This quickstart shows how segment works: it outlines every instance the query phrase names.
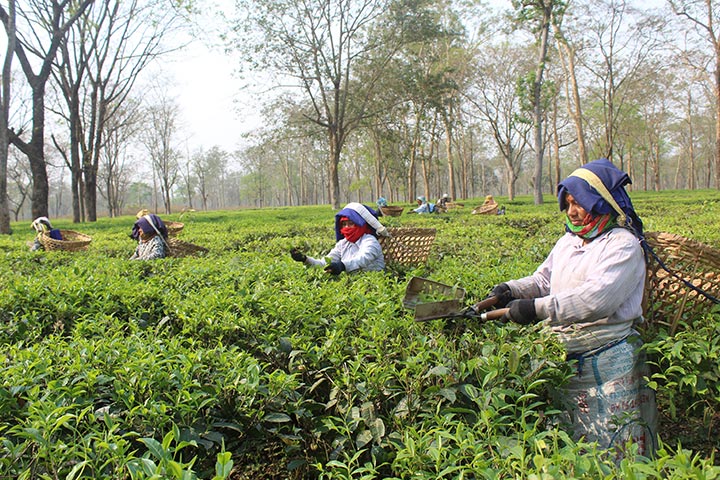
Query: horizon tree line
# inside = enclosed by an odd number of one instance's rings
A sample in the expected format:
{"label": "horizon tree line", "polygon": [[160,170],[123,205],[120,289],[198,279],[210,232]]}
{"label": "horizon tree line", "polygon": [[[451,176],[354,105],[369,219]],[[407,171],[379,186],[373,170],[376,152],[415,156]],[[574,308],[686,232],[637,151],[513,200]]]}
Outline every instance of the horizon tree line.
{"label": "horizon tree line", "polygon": [[[201,2],[181,4],[158,15],[155,0],[82,2],[29,0],[21,6],[12,0],[0,10],[8,41],[4,59],[0,135],[0,233],[10,233],[9,217],[48,215],[52,203],[56,214],[69,207],[74,222],[96,221],[99,209],[111,216],[127,213],[143,183],[149,191],[153,209],[167,213],[185,208],[206,209],[328,203],[334,208],[347,201],[374,202],[381,194],[393,202],[412,202],[418,194],[433,199],[445,193],[459,200],[494,194],[509,197],[531,193],[538,204],[570,170],[592,159],[606,157],[631,174],[636,190],[720,188],[720,41],[713,27],[720,7],[695,0],[669,0],[652,9],[639,2],[611,0],[513,0],[503,9],[488,9],[483,3],[418,0],[338,0],[300,4],[287,0],[242,1],[232,12],[221,12],[225,47],[239,54],[245,73],[275,71],[281,81],[266,88],[263,124],[241,141],[243,146],[229,153],[214,145],[187,152],[176,100],[166,95],[162,86],[141,84],[140,74],[165,54],[183,47],[170,41],[176,29],[193,28],[192,13],[206,13]],[[48,31],[31,33],[22,29],[42,18]]]}

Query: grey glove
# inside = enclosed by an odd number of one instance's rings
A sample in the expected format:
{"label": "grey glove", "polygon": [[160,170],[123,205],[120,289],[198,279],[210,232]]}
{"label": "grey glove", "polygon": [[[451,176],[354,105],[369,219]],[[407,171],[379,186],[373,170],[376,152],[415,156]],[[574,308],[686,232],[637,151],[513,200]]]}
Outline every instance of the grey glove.
{"label": "grey glove", "polygon": [[536,323],[540,320],[537,315],[535,308],[534,299],[518,299],[511,301],[508,305],[509,311],[503,315],[503,321],[511,321],[523,325],[527,325]]}
{"label": "grey glove", "polygon": [[507,306],[511,301],[515,300],[509,287],[506,283],[501,283],[494,287],[491,292],[491,296],[497,297],[497,302],[495,305],[496,308],[503,308]]}

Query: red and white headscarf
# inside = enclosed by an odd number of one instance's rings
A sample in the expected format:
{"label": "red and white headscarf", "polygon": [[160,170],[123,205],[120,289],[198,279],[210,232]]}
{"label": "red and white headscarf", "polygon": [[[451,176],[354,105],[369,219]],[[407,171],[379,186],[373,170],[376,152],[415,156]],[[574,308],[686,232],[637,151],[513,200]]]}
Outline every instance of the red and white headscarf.
{"label": "red and white headscarf", "polygon": [[[389,232],[379,221],[377,217],[378,213],[371,208],[356,202],[349,203],[335,215],[335,222],[336,240],[340,240],[345,237],[341,231],[341,218],[345,218],[353,222],[355,226],[368,228],[368,233],[375,235],[389,236]],[[358,238],[362,236],[361,234]]]}

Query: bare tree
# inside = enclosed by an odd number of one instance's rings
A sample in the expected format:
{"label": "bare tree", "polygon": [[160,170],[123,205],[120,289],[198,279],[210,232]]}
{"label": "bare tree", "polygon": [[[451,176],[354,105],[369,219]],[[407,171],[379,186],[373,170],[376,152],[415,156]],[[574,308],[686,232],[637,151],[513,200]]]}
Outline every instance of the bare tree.
{"label": "bare tree", "polygon": [[[33,177],[32,212],[34,217],[48,215],[48,206],[49,188],[45,157],[45,96],[46,86],[52,72],[58,49],[66,39],[68,31],[94,0],[81,0],[77,2],[69,0],[29,0],[17,10],[17,18],[22,20],[22,32],[16,22],[16,29],[9,29],[10,17],[4,7],[0,6],[0,18],[5,26],[6,32],[14,31],[14,51],[32,91],[32,129],[29,140],[24,140],[21,135],[25,132],[8,129],[9,140],[21,150],[29,159]],[[37,74],[34,69],[39,63],[39,69]],[[32,61],[31,56],[36,58],[40,62]]]}
{"label": "bare tree", "polygon": [[107,200],[108,214],[112,217],[121,215],[129,182],[128,160],[130,156],[128,152],[128,148],[131,140],[136,138],[142,126],[140,116],[139,103],[132,99],[127,99],[119,110],[103,124],[104,131],[103,136],[104,147],[101,152],[98,174],[99,182],[104,184],[104,190],[100,189],[101,195]]}
{"label": "bare tree", "polygon": [[[237,26],[244,34],[238,37],[237,47],[249,53],[248,57],[254,58],[257,68],[274,70],[287,77],[294,79],[309,107],[305,117],[325,130],[329,148],[328,169],[330,180],[330,200],[334,208],[339,208],[340,189],[338,171],[342,150],[349,134],[359,126],[371,107],[371,96],[379,79],[385,72],[385,67],[402,39],[404,12],[392,10],[393,2],[388,0],[312,0],[301,2],[293,0],[249,0],[244,2],[246,17],[237,22]],[[363,82],[354,82],[357,65],[374,56],[372,75],[366,75]],[[381,20],[394,17],[402,20],[393,28],[376,28]],[[373,35],[373,31],[384,35]]]}
{"label": "bare tree", "polygon": [[[95,3],[70,30],[71,41],[61,47],[62,60],[56,76],[68,109],[59,112],[69,125],[71,162],[76,176],[73,180],[73,195],[83,195],[82,203],[73,201],[75,205],[83,204],[82,217],[94,222],[97,217],[97,176],[103,144],[104,125],[115,115],[122,115],[123,103],[134,87],[140,72],[144,70],[151,61],[168,51],[163,49],[162,42],[174,29],[181,16],[174,3],[169,4],[161,0],[111,0]],[[76,220],[81,216],[80,212],[73,212]]]}
{"label": "bare tree", "polygon": [[477,77],[477,84],[470,90],[466,100],[472,105],[489,128],[504,164],[509,199],[513,200],[515,196],[515,184],[522,169],[522,161],[528,142],[527,138],[532,126],[524,117],[516,91],[516,80],[526,75],[530,67],[522,50],[505,43],[496,47],[487,47],[485,54],[486,61],[480,66]]}
{"label": "bare tree", "polygon": [[708,56],[712,58],[712,70],[713,88],[715,99],[715,112],[716,126],[714,159],[715,157],[715,187],[720,189],[720,32],[715,28],[720,16],[720,5],[714,0],[669,0],[670,5],[675,14],[686,20],[690,24],[690,28],[697,36],[698,43],[707,41],[710,46]]}
{"label": "bare tree", "polygon": [[605,157],[612,160],[615,143],[615,137],[621,125],[625,114],[631,112],[635,107],[630,99],[632,90],[624,86],[629,83],[640,82],[654,74],[648,62],[653,58],[661,44],[662,23],[658,18],[643,15],[631,8],[625,0],[594,0],[585,5],[587,11],[584,17],[586,22],[584,30],[591,37],[587,40],[597,46],[598,56],[591,58],[587,57],[585,64],[593,78],[594,87],[588,89],[589,97],[602,108],[602,116],[599,137],[595,139],[597,156]]}
{"label": "bare tree", "polygon": [[10,180],[8,192],[8,201],[11,206],[9,207],[13,215],[15,221],[18,221],[19,215],[31,193],[32,183],[32,173],[27,162],[23,162],[17,155],[9,155],[14,161],[8,165],[8,180]]}
{"label": "bare tree", "polygon": [[146,112],[146,128],[142,136],[142,141],[150,157],[154,176],[159,183],[161,196],[166,215],[171,213],[171,191],[177,180],[179,173],[179,152],[173,148],[177,127],[179,111],[178,105],[161,93],[158,103],[149,107]]}
{"label": "bare tree", "polygon": [[566,95],[566,106],[569,117],[571,118],[574,126],[577,139],[577,145],[578,159],[577,166],[587,163],[588,159],[587,149],[583,122],[582,105],[579,85],[576,68],[580,47],[566,35],[565,29],[561,27],[562,18],[565,17],[566,11],[554,12],[552,24],[559,59],[564,71],[564,79]]}
{"label": "bare tree", "polygon": [[543,120],[546,113],[547,103],[543,98],[543,77],[547,60],[550,41],[549,36],[551,21],[559,22],[562,18],[562,12],[567,8],[564,0],[513,0],[513,5],[516,10],[516,21],[525,26],[535,35],[537,47],[535,68],[528,80],[529,88],[529,98],[532,105],[532,112],[534,128],[535,165],[534,178],[534,201],[536,205],[543,204],[542,182],[543,168],[543,158],[545,149],[543,127]]}
{"label": "bare tree", "polygon": [[9,119],[11,88],[11,80],[12,63],[16,41],[15,21],[16,17],[15,6],[15,0],[9,0],[8,5],[7,21],[4,23],[7,36],[7,42],[2,71],[2,81],[0,87],[0,234],[11,234],[8,196],[8,179]]}
{"label": "bare tree", "polygon": [[8,19],[5,23],[5,30],[7,34],[7,45],[5,49],[5,57],[3,61],[2,76],[2,83],[0,86],[0,233],[8,234],[12,233],[10,226],[10,207],[8,203],[8,186],[7,182],[8,172],[8,148],[10,144],[8,129],[10,114],[10,80],[12,73],[12,67],[13,53],[15,50],[15,0],[8,0]]}
{"label": "bare tree", "polygon": [[202,210],[209,210],[209,202],[212,193],[215,192],[215,205],[221,205],[224,201],[221,197],[223,188],[221,181],[225,171],[227,170],[229,154],[217,146],[213,146],[209,151],[195,154],[192,161],[193,166],[192,170],[196,179],[198,192],[202,203]]}
{"label": "bare tree", "polygon": [[184,158],[185,160],[180,173],[181,180],[184,185],[185,192],[189,209],[194,209],[193,204],[193,199],[197,180],[192,171],[193,158],[188,152]]}

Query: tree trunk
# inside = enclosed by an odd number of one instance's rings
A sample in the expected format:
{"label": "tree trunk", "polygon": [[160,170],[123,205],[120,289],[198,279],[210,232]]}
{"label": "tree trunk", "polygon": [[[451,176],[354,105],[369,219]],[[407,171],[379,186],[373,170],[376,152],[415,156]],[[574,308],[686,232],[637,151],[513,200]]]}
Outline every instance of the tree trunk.
{"label": "tree trunk", "polygon": [[443,116],[444,120],[444,125],[446,132],[446,150],[448,169],[448,182],[450,198],[456,198],[456,190],[454,172],[454,167],[452,155],[452,130],[451,121],[447,113]]}
{"label": "tree trunk", "polygon": [[563,37],[559,35],[558,50],[563,68],[565,72],[566,82],[566,88],[567,110],[575,128],[577,138],[577,142],[579,166],[587,163],[587,151],[582,120],[582,109],[578,85],[575,70],[575,54],[573,49],[568,45],[567,40]]}
{"label": "tree trunk", "polygon": [[549,30],[550,26],[550,12],[552,8],[552,0],[549,5],[543,5],[543,14],[541,35],[533,87],[534,111],[535,147],[536,154],[535,169],[534,176],[535,180],[534,191],[534,202],[537,206],[543,204],[542,180],[543,170],[543,159],[544,153],[542,91],[544,67],[547,55]]}
{"label": "tree trunk", "polygon": [[329,190],[330,202],[333,209],[338,210],[340,209],[340,199],[339,174],[338,170],[340,161],[340,139],[339,134],[335,131],[329,128],[329,144],[330,148],[329,155],[329,168],[328,170],[330,183],[329,184]]}
{"label": "tree trunk", "polygon": [[49,185],[44,153],[45,127],[44,123],[45,113],[45,80],[35,80],[31,82],[32,94],[32,131],[30,143],[17,146],[27,155],[31,170],[33,181],[31,199],[31,205],[32,217],[49,216]]}
{"label": "tree trunk", "polygon": [[[84,173],[83,190],[84,206],[83,211],[86,212],[86,220],[90,222],[97,222],[97,161],[92,161],[84,162],[83,173]],[[94,154],[99,153],[97,149],[93,149]]]}
{"label": "tree trunk", "polygon": [[715,187],[720,190],[720,42],[715,41],[715,70],[714,74],[716,109],[716,121],[715,160]]}
{"label": "tree trunk", "polygon": [[15,20],[16,16],[15,11],[15,0],[8,0],[8,17],[6,29],[7,37],[7,45],[3,64],[0,97],[0,234],[11,234],[12,232],[10,225],[10,214],[7,185],[8,173],[9,129],[8,131],[10,96],[11,94],[10,83],[15,44]]}
{"label": "tree trunk", "polygon": [[420,141],[421,123],[421,115],[418,111],[415,116],[415,124],[412,137],[412,144],[411,146],[409,164],[407,174],[407,183],[408,201],[414,201],[416,197],[416,184],[415,180],[417,156]]}

